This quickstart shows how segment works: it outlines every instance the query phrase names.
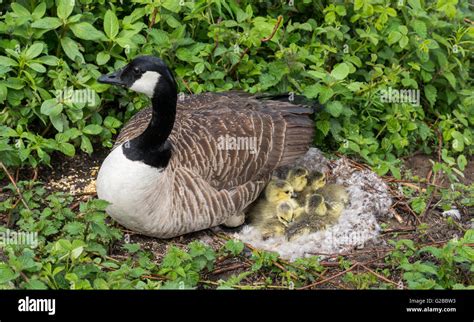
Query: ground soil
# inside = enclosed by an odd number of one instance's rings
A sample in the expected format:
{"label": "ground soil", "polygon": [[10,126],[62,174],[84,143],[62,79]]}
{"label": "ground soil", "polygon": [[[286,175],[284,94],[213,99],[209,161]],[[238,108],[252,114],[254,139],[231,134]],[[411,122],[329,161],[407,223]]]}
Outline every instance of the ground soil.
{"label": "ground soil", "polygon": [[[437,161],[437,157],[432,156],[423,154],[417,154],[404,159],[404,162],[403,162],[405,169],[410,170],[412,174],[421,178],[430,178],[432,175],[431,171],[432,169],[433,161]],[[474,157],[471,157],[464,171],[464,178],[459,178],[461,183],[468,185],[474,183]],[[445,178],[441,178],[440,183],[444,185],[447,185],[449,181]]]}

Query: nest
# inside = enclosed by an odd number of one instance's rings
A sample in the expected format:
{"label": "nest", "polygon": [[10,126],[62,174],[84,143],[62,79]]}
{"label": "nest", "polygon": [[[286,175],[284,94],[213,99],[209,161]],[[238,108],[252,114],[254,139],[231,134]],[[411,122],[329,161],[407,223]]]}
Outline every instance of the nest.
{"label": "nest", "polygon": [[[240,231],[234,234],[234,237],[252,245],[258,248],[279,253],[282,258],[292,260],[317,254],[331,254],[340,253],[363,247],[366,242],[375,238],[379,235],[380,229],[377,219],[386,216],[391,216],[389,210],[392,204],[388,186],[374,172],[367,169],[358,169],[351,165],[346,159],[342,158],[335,161],[330,161],[324,157],[320,150],[312,147],[305,155],[296,161],[294,165],[304,166],[310,170],[324,171],[330,179],[329,182],[344,185],[349,195],[349,202],[337,223],[324,230],[302,236],[291,241],[282,236],[275,237],[264,240],[259,230],[249,225],[244,225]],[[281,177],[289,169],[281,169],[275,173]]]}

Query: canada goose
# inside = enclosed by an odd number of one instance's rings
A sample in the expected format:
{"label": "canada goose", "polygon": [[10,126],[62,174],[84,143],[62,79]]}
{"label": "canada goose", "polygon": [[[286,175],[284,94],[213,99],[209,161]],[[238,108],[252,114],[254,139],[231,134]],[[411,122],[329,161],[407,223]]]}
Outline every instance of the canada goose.
{"label": "canada goose", "polygon": [[292,217],[293,209],[293,205],[289,202],[285,201],[279,203],[276,208],[272,216],[259,217],[262,218],[255,223],[255,227],[260,230],[263,240],[267,239],[271,237],[280,236],[284,236],[287,225],[286,222],[281,220],[281,218],[288,218]]}
{"label": "canada goose", "polygon": [[307,186],[308,180],[307,178],[309,173],[307,169],[303,167],[299,166],[292,168],[288,172],[287,176],[287,180],[293,187],[294,191],[299,192],[300,192]]}
{"label": "canada goose", "polygon": [[326,202],[327,213],[326,213],[328,225],[332,225],[337,223],[344,209],[344,204],[341,202]]}
{"label": "canada goose", "polygon": [[324,229],[328,223],[327,210],[328,212],[327,206],[324,199],[325,198],[318,194],[314,194],[307,197],[306,202],[304,209],[304,213],[299,216],[293,223],[288,226],[285,232],[286,236],[290,241],[297,237],[303,235],[320,230]]}
{"label": "canada goose", "polygon": [[309,187],[311,192],[314,192],[321,188],[325,186],[326,182],[326,175],[322,172],[317,171],[313,171],[309,173],[308,177]]}
{"label": "canada goose", "polygon": [[[321,230],[337,223],[348,201],[348,195],[345,189],[342,185],[334,184],[330,184],[318,189],[317,189],[315,194],[307,196],[305,208],[303,213],[298,213],[298,210],[294,211],[299,214],[294,218],[298,218],[293,224],[289,226],[286,232],[286,236],[290,240],[294,239],[295,237]],[[319,185],[313,181],[313,187]],[[317,178],[323,178],[319,174]],[[317,179],[315,179],[320,182],[322,180]]]}
{"label": "canada goose", "polygon": [[275,178],[272,179],[265,188],[263,196],[253,205],[248,214],[249,220],[253,225],[263,227],[267,221],[276,218],[283,224],[286,225],[293,220],[293,211],[281,211],[277,216],[277,209],[283,202],[291,206],[292,210],[298,206],[293,199],[294,195],[294,191],[292,186],[287,181]]}
{"label": "canada goose", "polygon": [[328,184],[314,191],[324,197],[326,202],[330,204],[337,203],[341,204],[343,208],[348,203],[349,199],[348,193],[347,192],[344,186],[337,184]]}
{"label": "canada goose", "polygon": [[[289,164],[307,151],[312,141],[313,123],[308,116],[313,113],[310,109],[287,102],[257,99],[248,95],[233,92],[193,95],[183,100],[177,100],[177,85],[171,72],[163,61],[153,56],[141,56],[133,60],[123,68],[111,74],[100,76],[99,82],[122,86],[149,96],[153,107],[138,112],[123,128],[112,151],[103,162],[96,181],[98,197],[111,203],[107,209],[108,214],[125,227],[146,235],[162,238],[168,238],[226,223],[235,226],[243,223],[246,207],[256,199],[270,179],[272,171],[280,166]],[[254,142],[252,149],[220,144],[227,139],[246,138]]]}
{"label": "canada goose", "polygon": [[[297,195],[296,199],[299,204],[304,206],[308,197],[313,194],[319,189],[323,187],[326,183],[326,177],[324,173],[317,171],[313,171],[309,172],[305,169],[307,171],[305,177],[297,183],[296,184],[300,184],[300,189]],[[288,172],[288,176],[292,176],[295,172],[292,172],[293,168]],[[302,167],[297,167],[296,172],[297,170]],[[294,180],[291,182],[298,182],[298,181]]]}

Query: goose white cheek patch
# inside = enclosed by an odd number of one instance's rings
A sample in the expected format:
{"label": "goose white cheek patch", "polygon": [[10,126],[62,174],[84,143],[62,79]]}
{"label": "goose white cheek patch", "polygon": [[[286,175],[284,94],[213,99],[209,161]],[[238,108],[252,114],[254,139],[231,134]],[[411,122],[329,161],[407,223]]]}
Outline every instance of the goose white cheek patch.
{"label": "goose white cheek patch", "polygon": [[162,76],[158,73],[153,71],[145,71],[139,79],[134,82],[130,89],[137,92],[146,94],[149,98],[153,96],[155,87],[159,80],[159,78]]}

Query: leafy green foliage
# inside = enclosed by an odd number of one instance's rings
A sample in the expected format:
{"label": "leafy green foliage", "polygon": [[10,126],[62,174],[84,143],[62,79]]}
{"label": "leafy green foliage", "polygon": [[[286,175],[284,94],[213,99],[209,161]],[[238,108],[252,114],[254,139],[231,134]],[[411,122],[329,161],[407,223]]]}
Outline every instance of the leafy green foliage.
{"label": "leafy green foliage", "polygon": [[[250,250],[240,241],[230,239],[217,249],[199,241],[194,241],[183,247],[169,246],[163,258],[157,264],[155,253],[142,248],[139,243],[129,243],[127,237],[108,220],[104,211],[108,202],[94,199],[76,205],[70,196],[59,192],[48,193],[41,184],[21,181],[17,184],[22,191],[27,207],[17,200],[13,186],[7,186],[5,190],[11,190],[13,195],[0,202],[0,212],[9,215],[10,227],[0,227],[0,259],[0,289],[184,289],[214,286],[220,289],[249,289],[273,287],[287,289],[298,288],[327,277],[321,276],[327,269],[317,256],[298,259],[291,263],[281,259],[277,253],[260,250]],[[471,276],[473,269],[473,230],[468,230],[463,238],[450,241],[442,247],[418,246],[411,240],[403,239],[392,243],[394,249],[386,258],[386,263],[396,271],[383,270],[377,274],[389,277],[395,273],[397,279],[403,278],[409,288],[464,288],[473,283],[466,280],[466,276]],[[371,272],[348,271],[340,277],[345,284],[358,289],[373,288],[395,288],[393,284],[379,279]],[[224,279],[210,281],[206,279],[222,260],[236,261],[244,264],[245,269]],[[15,232],[37,232],[35,243],[25,244],[8,242],[4,237],[9,228]],[[355,264],[341,256],[339,263],[340,269],[347,270]],[[265,276],[264,281],[257,284],[252,283],[253,278]]]}
{"label": "leafy green foliage", "polygon": [[[181,91],[220,91],[240,88],[250,92],[296,92],[326,104],[326,109],[316,116],[317,146],[360,156],[380,174],[390,172],[399,177],[399,156],[419,148],[430,154],[440,132],[443,145],[443,161],[463,171],[467,155],[472,154],[474,118],[472,80],[469,76],[474,30],[462,20],[470,15],[467,1],[454,2],[409,0],[400,4],[377,0],[357,1],[351,6],[341,2],[313,2],[309,1],[281,2],[270,6],[265,2],[237,1],[132,1],[124,4],[113,1],[86,2],[69,0],[45,1],[38,4],[24,0],[5,7],[0,18],[0,101],[6,106],[0,117],[0,155],[6,165],[49,163],[51,152],[56,151],[72,156],[78,148],[91,154],[95,140],[110,148],[111,138],[125,119],[148,103],[137,95],[125,94],[123,89],[107,90],[109,86],[97,83],[98,75],[123,66],[131,58],[139,54],[158,55],[167,61],[175,72]],[[380,94],[389,89],[419,91],[419,104],[381,101]],[[282,15],[284,21],[273,35],[277,15]]]}
{"label": "leafy green foliage", "polygon": [[[397,267],[403,271],[403,278],[411,289],[460,289],[472,287],[472,273],[474,270],[474,253],[472,246],[474,239],[474,230],[467,230],[463,238],[458,239],[452,239],[448,243],[441,247],[431,246],[427,246],[417,249],[413,241],[404,239],[394,242],[395,250],[390,255],[389,262],[399,266]],[[459,282],[466,279],[464,278],[468,277],[467,286]]]}
{"label": "leafy green foliage", "polygon": [[167,254],[163,259],[159,273],[160,274],[165,276],[170,280],[163,285],[164,288],[184,289],[185,288],[195,287],[199,281],[199,273],[205,268],[208,270],[212,269],[215,258],[215,253],[210,247],[198,242],[193,242],[189,244],[189,251],[185,251],[177,247],[173,246],[169,249]]}

